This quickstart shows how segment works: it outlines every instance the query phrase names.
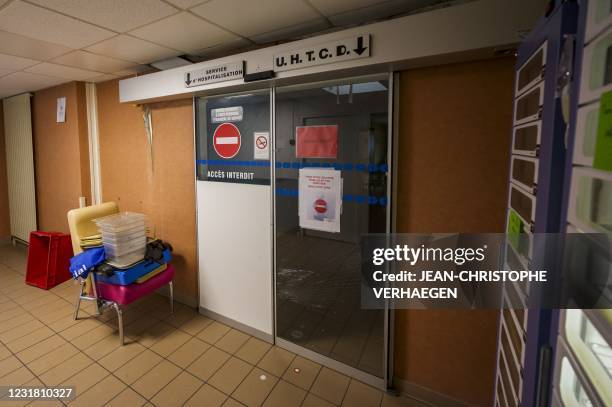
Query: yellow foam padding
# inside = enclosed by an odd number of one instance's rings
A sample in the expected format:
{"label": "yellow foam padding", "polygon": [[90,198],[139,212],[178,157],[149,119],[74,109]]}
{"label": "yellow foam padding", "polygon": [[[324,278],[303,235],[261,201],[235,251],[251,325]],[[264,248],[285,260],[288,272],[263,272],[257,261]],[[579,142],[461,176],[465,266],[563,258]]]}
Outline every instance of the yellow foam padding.
{"label": "yellow foam padding", "polygon": [[[118,206],[114,201],[100,204],[69,210],[67,214],[69,228],[74,255],[81,253],[83,250],[81,247],[81,239],[101,234],[93,220],[98,218],[114,214],[119,212]],[[91,276],[89,276],[86,283],[85,292],[91,292]]]}
{"label": "yellow foam padding", "polygon": [[160,266],[154,270],[147,274],[141,277],[136,280],[136,283],[142,283],[148,280],[158,274],[162,272],[167,269],[167,263],[166,265],[165,263]]}

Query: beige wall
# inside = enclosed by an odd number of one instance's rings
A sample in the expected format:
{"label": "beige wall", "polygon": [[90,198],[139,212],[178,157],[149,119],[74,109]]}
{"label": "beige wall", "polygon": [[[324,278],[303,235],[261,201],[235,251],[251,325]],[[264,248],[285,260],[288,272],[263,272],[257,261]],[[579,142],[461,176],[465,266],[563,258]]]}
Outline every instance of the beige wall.
{"label": "beige wall", "polygon": [[97,85],[98,98],[102,192],[103,201],[116,201],[121,209],[142,212],[148,215],[152,234],[171,243],[174,247],[173,264],[176,270],[175,287],[178,296],[189,298],[195,303],[197,299],[197,276],[194,178],[195,174],[192,101],[189,99],[151,105],[153,125],[153,163],[151,163],[141,107],[119,103],[118,81],[110,81]]}
{"label": "beige wall", "polygon": [[0,239],[6,238],[10,237],[10,220],[9,213],[8,190],[7,178],[6,157],[5,139],[4,130],[4,115],[2,111],[2,104],[0,100]]}
{"label": "beige wall", "polygon": [[[436,232],[503,232],[505,211],[512,106],[513,58],[505,58],[405,71],[400,76],[400,95],[397,232],[431,233]],[[395,372],[399,378],[465,402],[480,406],[491,406],[493,391],[498,311],[429,310],[425,311],[396,311]]]}
{"label": "beige wall", "polygon": [[[32,115],[34,146],[38,230],[68,232],[66,214],[68,210],[79,207],[79,197],[84,196],[90,202],[90,188],[86,108],[85,96],[83,83],[73,82],[35,92],[32,101]],[[65,123],[56,123],[56,100],[61,97],[66,97],[66,112]]]}

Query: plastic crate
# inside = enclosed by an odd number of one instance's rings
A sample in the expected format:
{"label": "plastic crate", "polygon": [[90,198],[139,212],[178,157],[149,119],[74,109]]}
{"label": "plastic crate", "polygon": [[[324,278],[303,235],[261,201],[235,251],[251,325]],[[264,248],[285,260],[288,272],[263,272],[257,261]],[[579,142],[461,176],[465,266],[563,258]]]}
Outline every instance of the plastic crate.
{"label": "plastic crate", "polygon": [[46,232],[36,231],[30,233],[25,283],[44,289],[50,289],[70,279],[69,262],[73,254],[70,235],[57,232]]}

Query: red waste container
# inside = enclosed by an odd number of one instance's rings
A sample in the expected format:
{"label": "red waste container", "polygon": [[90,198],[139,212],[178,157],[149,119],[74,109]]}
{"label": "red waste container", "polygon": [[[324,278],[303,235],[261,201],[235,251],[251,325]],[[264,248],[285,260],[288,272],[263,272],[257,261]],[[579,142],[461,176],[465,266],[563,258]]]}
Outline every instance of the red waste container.
{"label": "red waste container", "polygon": [[71,278],[71,274],[69,270],[69,263],[73,253],[70,235],[57,232],[46,232],[36,231],[30,233],[26,275],[26,283],[44,289],[49,289],[54,287]]}

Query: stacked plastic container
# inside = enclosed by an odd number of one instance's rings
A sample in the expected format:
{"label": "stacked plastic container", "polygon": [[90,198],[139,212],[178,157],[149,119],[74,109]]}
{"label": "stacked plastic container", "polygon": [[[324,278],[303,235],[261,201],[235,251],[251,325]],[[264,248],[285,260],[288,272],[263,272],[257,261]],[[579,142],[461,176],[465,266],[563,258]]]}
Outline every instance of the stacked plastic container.
{"label": "stacked plastic container", "polygon": [[129,212],[123,212],[94,220],[101,232],[103,245],[105,250],[107,260],[118,267],[131,265],[143,259],[146,251],[146,217],[144,214]]}

